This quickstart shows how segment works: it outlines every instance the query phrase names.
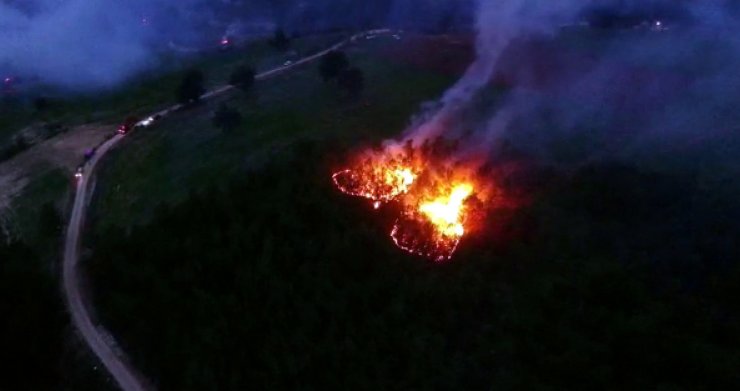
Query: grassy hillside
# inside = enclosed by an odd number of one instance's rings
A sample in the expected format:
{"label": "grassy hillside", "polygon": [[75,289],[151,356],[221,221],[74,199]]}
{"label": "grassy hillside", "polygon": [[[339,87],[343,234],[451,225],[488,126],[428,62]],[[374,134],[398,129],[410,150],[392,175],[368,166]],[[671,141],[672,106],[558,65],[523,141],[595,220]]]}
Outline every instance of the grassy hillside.
{"label": "grassy hillside", "polygon": [[[529,201],[515,207],[497,204],[482,225],[487,228],[467,235],[453,261],[436,265],[398,250],[387,237],[395,215],[392,204],[372,215],[366,202],[342,195],[333,188],[328,174],[337,154],[355,145],[368,145],[400,132],[422,101],[436,97],[453,79],[390,60],[375,51],[388,42],[374,42],[350,51],[351,62],[365,70],[367,88],[360,100],[348,100],[320,80],[315,65],[258,85],[249,96],[237,93],[178,114],[152,128],[132,134],[102,167],[95,206],[93,250],[87,263],[101,316],[138,366],[164,390],[240,389],[573,389],[738,389],[740,311],[736,303],[739,271],[736,263],[739,207],[726,185],[704,183],[635,165],[596,161],[566,172],[533,163],[503,176],[501,187]],[[209,119],[217,106],[225,103],[239,110],[245,120],[236,130],[217,131]]]}
{"label": "grassy hillside", "polygon": [[[342,35],[330,34],[319,36],[302,38],[294,40],[290,49],[283,52],[277,51],[264,41],[256,42],[225,52],[214,52],[198,58],[169,60],[168,71],[134,80],[125,87],[117,90],[89,95],[72,96],[51,100],[50,107],[43,113],[35,113],[30,102],[2,102],[9,105],[0,105],[0,150],[8,143],[12,143],[19,128],[38,121],[62,124],[66,127],[90,122],[109,123],[111,128],[130,115],[140,116],[174,104],[174,92],[182,77],[183,70],[195,67],[206,72],[208,88],[225,84],[234,68],[241,64],[250,64],[260,70],[269,69],[285,61],[318,51],[342,39]],[[71,185],[69,167],[59,166],[57,161],[46,156],[39,159],[45,161],[33,167],[22,168],[27,176],[21,180],[29,184],[11,201],[10,208],[1,212],[10,218],[16,230],[23,239],[34,245],[46,245],[40,242],[37,234],[40,208],[44,203],[53,203],[60,212],[64,210]],[[187,113],[178,116],[171,125],[178,126],[177,121],[188,122],[194,113]],[[280,96],[273,96],[273,104],[280,100]],[[77,159],[82,162],[81,151]],[[101,124],[100,129],[109,128]],[[75,137],[68,133],[64,137]],[[156,145],[156,135],[152,145]]]}
{"label": "grassy hillside", "polygon": [[[245,121],[241,129],[223,135],[210,125],[211,104],[178,114],[155,128],[134,134],[109,160],[97,185],[106,219],[115,218],[124,224],[146,218],[150,209],[141,205],[175,201],[192,189],[225,180],[245,166],[250,151],[268,151],[270,147],[313,133],[320,137],[360,128],[356,137],[388,134],[400,128],[402,121],[419,99],[434,96],[448,81],[431,75],[416,75],[409,70],[389,68],[369,55],[359,55],[356,60],[368,73],[368,78],[383,78],[392,73],[417,85],[405,94],[382,99],[389,92],[390,84],[378,88],[370,87],[364,100],[351,103],[340,99],[334,88],[321,85],[313,66],[291,75],[260,84],[250,97],[238,94],[225,99],[244,113]],[[11,363],[12,376],[4,380],[0,388],[46,390],[105,390],[116,387],[77,339],[71,336],[61,297],[54,290],[57,256],[65,218],[63,212],[71,194],[72,179],[67,171],[48,162],[33,167],[34,174],[7,211],[23,244],[5,245],[5,237],[0,238],[0,276],[5,300],[0,302],[5,314],[21,323],[10,323],[3,333],[4,361]],[[223,85],[237,65],[247,63],[264,70],[324,48],[340,39],[337,35],[297,39],[288,52],[277,52],[264,42],[256,43],[243,50],[212,54],[196,61],[182,62],[172,72],[139,80],[118,91],[53,101],[52,106],[41,117],[27,105],[16,102],[0,107],[0,145],[22,126],[38,120],[74,124],[95,121],[116,123],[126,116],[144,114],[173,103],[174,89],[181,79],[181,69],[196,67],[207,73],[207,87]],[[357,126],[372,116],[388,119],[386,123],[374,122],[385,130],[379,133]]]}
{"label": "grassy hillside", "polygon": [[[269,163],[223,188],[194,194],[175,206],[159,209],[150,222],[129,232],[116,228],[99,234],[88,266],[102,318],[141,370],[158,382],[159,390],[328,389],[348,390],[553,389],[662,389],[669,390],[736,389],[740,386],[740,312],[736,301],[740,271],[736,264],[712,268],[709,262],[736,254],[739,223],[709,212],[719,207],[710,192],[694,188],[692,192],[675,192],[682,184],[628,167],[594,165],[568,176],[530,170],[519,181],[557,182],[547,190],[538,182],[537,202],[520,210],[497,209],[484,224],[492,230],[468,236],[453,260],[439,265],[395,249],[387,234],[395,217],[392,204],[373,214],[367,202],[339,194],[332,185],[326,160],[333,149],[314,141],[275,154]],[[738,210],[730,198],[720,207],[729,214]]]}
{"label": "grassy hillside", "polygon": [[[367,89],[359,99],[348,99],[339,92],[336,85],[322,83],[315,64],[311,64],[278,78],[259,82],[250,94],[236,93],[218,102],[211,102],[165,120],[154,127],[132,135],[111,157],[100,172],[101,179],[96,204],[96,229],[116,224],[123,225],[145,221],[160,202],[172,203],[183,199],[190,191],[225,182],[248,166],[270,160],[272,152],[300,139],[331,140],[335,142],[377,141],[398,133],[406,126],[409,117],[417,111],[420,103],[435,98],[452,82],[453,78],[389,62],[376,54],[375,48],[384,42],[350,49],[350,61],[365,72]],[[239,110],[244,120],[239,128],[225,133],[215,128],[211,122],[212,111],[221,102]]]}
{"label": "grassy hillside", "polygon": [[[243,62],[250,63],[258,69],[268,69],[287,60],[320,50],[342,39],[341,34],[328,34],[319,36],[299,38],[293,41],[291,49],[284,52],[275,51],[266,41],[259,41],[243,45],[226,52],[214,51],[205,55],[192,58],[175,57],[171,55],[163,56],[160,60],[161,68],[152,74],[134,78],[123,87],[109,91],[64,95],[57,91],[37,92],[27,97],[9,97],[0,101],[0,146],[4,145],[22,128],[38,122],[58,123],[68,126],[92,122],[108,122],[117,123],[130,115],[144,115],[159,107],[165,107],[173,101],[174,91],[181,78],[182,71],[192,67],[201,69],[210,75],[209,86],[224,84],[234,67]],[[50,107],[42,112],[37,112],[33,106],[32,99],[41,96],[48,97]]]}

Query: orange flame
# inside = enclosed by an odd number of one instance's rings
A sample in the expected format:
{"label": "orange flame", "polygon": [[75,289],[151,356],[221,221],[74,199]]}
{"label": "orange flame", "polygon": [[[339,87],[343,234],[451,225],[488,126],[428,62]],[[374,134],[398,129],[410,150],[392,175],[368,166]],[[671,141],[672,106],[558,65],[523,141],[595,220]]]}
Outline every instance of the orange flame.
{"label": "orange flame", "polygon": [[474,194],[476,188],[469,182],[454,182],[450,184],[444,183],[440,185],[417,188],[414,192],[401,200],[404,206],[401,217],[396,221],[391,233],[391,238],[398,247],[410,253],[430,258],[438,262],[450,259],[456,250],[460,241],[466,232],[466,224],[471,211],[468,205],[469,198]]}
{"label": "orange flame", "polygon": [[425,203],[420,206],[419,210],[429,218],[430,222],[436,226],[441,235],[452,237],[462,237],[464,233],[464,228],[460,218],[463,211],[463,204],[473,191],[473,187],[469,184],[462,184],[454,187],[451,194],[445,197],[441,197],[431,202]]}
{"label": "orange flame", "polygon": [[443,179],[435,178],[433,162],[428,161],[411,163],[411,159],[402,159],[380,155],[373,155],[357,168],[340,171],[333,175],[334,183],[342,193],[371,199],[376,210],[384,203],[396,200],[400,202],[402,212],[391,232],[391,237],[396,245],[405,251],[439,261],[450,259],[456,250],[461,239],[466,233],[466,223],[470,210],[468,203],[472,196],[480,196],[480,189],[476,189],[473,181],[468,179],[462,180],[462,172],[454,170]]}
{"label": "orange flame", "polygon": [[407,193],[418,177],[417,170],[409,163],[404,162],[402,158],[384,158],[372,157],[356,169],[339,171],[332,176],[333,180],[336,186],[345,194],[367,198],[373,201],[376,209],[383,203],[388,202],[403,194]]}

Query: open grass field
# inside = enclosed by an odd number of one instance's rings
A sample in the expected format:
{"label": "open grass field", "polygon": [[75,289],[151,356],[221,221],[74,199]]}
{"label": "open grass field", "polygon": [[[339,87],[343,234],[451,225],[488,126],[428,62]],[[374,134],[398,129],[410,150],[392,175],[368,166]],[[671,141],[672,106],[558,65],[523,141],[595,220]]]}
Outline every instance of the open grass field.
{"label": "open grass field", "polygon": [[[166,119],[152,128],[133,134],[107,161],[99,172],[100,178],[93,209],[95,230],[103,230],[112,225],[127,225],[146,222],[152,211],[162,203],[171,204],[181,200],[190,192],[225,183],[248,168],[270,159],[273,151],[301,139],[315,139],[350,144],[361,142],[376,142],[402,132],[421,103],[435,98],[455,80],[453,76],[389,60],[381,49],[400,43],[388,38],[369,42],[362,42],[348,50],[350,62],[365,72],[365,90],[359,99],[348,99],[341,94],[336,85],[322,83],[317,70],[318,64],[311,64],[274,79],[258,82],[254,90],[246,95],[238,91],[216,102],[211,102]],[[228,132],[219,131],[211,124],[211,115],[219,103],[225,103],[239,110],[244,120],[238,129]]]}
{"label": "open grass field", "polygon": [[210,53],[196,57],[175,57],[168,55],[160,59],[161,69],[147,76],[132,79],[124,88],[106,92],[61,96],[57,93],[49,93],[51,105],[42,113],[37,113],[30,102],[21,102],[14,99],[4,99],[0,104],[0,147],[10,140],[14,135],[27,126],[40,122],[55,123],[71,126],[92,122],[104,122],[117,123],[131,115],[144,115],[159,107],[167,106],[173,101],[174,91],[181,79],[182,71],[191,68],[199,68],[208,74],[207,86],[221,85],[227,80],[232,69],[242,63],[250,64],[258,69],[268,69],[289,60],[323,48],[342,39],[342,35],[336,34],[317,35],[294,40],[291,49],[284,52],[277,51],[270,47],[266,40],[262,40],[244,44],[224,52],[214,50]]}
{"label": "open grass field", "polygon": [[15,199],[11,205],[13,220],[19,233],[28,243],[32,244],[43,245],[46,238],[39,233],[39,222],[41,206],[47,203],[52,203],[60,210],[64,209],[69,191],[70,176],[63,170],[50,168],[41,175],[25,186],[22,196]]}
{"label": "open grass field", "polygon": [[[6,142],[10,142],[19,131],[30,125],[38,126],[42,122],[62,124],[72,129],[67,132],[33,146],[12,159],[0,163],[6,169],[0,171],[4,179],[15,184],[12,192],[5,194],[10,188],[0,190],[0,197],[7,208],[3,213],[22,237],[31,242],[35,240],[39,206],[46,202],[53,202],[60,211],[64,211],[73,168],[81,162],[84,150],[95,146],[129,115],[140,116],[174,103],[174,92],[185,69],[199,68],[208,76],[206,82],[208,88],[225,84],[234,68],[241,64],[249,64],[258,69],[269,69],[288,60],[311,53],[340,40],[338,33],[297,39],[290,50],[279,52],[270,47],[266,41],[253,42],[226,52],[215,52],[196,59],[170,60],[169,71],[133,81],[125,88],[112,92],[94,95],[82,95],[53,101],[49,109],[42,115],[34,113],[30,103],[26,104],[14,103],[10,106],[4,105],[0,109],[0,148]],[[179,114],[161,130],[166,130],[168,125],[180,128],[179,121],[190,122],[192,115],[199,116],[197,112]],[[159,128],[150,134],[142,135],[145,139],[152,138],[152,148],[157,146]],[[279,100],[280,96],[272,95],[272,102]],[[265,97],[262,101],[269,105],[273,103]],[[259,120],[269,122],[270,118],[265,117]],[[194,138],[195,145],[203,140]],[[162,146],[168,144],[164,138]]]}

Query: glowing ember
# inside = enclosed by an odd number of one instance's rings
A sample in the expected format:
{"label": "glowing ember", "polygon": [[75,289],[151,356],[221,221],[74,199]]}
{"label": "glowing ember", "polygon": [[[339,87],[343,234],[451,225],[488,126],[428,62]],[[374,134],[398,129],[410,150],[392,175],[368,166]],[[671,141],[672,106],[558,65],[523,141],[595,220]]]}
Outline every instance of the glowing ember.
{"label": "glowing ember", "polygon": [[405,217],[399,219],[394,226],[391,232],[391,237],[396,246],[409,253],[432,259],[437,262],[441,262],[450,259],[456,250],[461,238],[455,238],[437,235],[423,220],[410,219]]}

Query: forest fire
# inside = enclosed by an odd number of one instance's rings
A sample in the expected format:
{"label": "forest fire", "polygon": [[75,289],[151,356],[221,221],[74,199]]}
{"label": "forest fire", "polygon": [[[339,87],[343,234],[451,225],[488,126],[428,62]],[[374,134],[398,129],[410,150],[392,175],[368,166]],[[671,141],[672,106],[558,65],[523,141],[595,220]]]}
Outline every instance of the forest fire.
{"label": "forest fire", "polygon": [[372,201],[375,209],[388,202],[395,201],[401,206],[401,212],[392,229],[390,235],[396,246],[410,253],[432,259],[437,262],[449,260],[456,250],[461,239],[469,231],[466,226],[471,216],[481,212],[480,201],[483,194],[483,186],[477,186],[469,169],[452,164],[445,158],[438,156],[439,162],[428,153],[407,149],[405,153],[369,154],[354,168],[340,171],[333,175],[334,183],[340,191],[346,194],[366,198]]}
{"label": "forest fire", "polygon": [[401,215],[397,220],[391,232],[391,237],[396,245],[407,252],[429,258],[439,262],[450,259],[454,253],[461,239],[466,232],[466,223],[468,219],[470,210],[467,201],[474,191],[474,187],[469,183],[459,183],[447,186],[443,185],[428,189],[420,189],[420,194],[415,193],[402,200],[404,207]]}
{"label": "forest fire", "polygon": [[451,237],[461,237],[464,233],[464,227],[461,221],[461,215],[463,212],[463,203],[470,195],[473,189],[471,185],[467,184],[462,184],[454,187],[451,194],[445,197],[441,197],[431,202],[422,204],[419,209],[435,226],[441,235]]}
{"label": "forest fire", "polygon": [[386,157],[370,156],[355,169],[341,171],[334,174],[333,179],[336,186],[345,194],[367,198],[373,201],[373,205],[377,209],[384,203],[392,200],[400,195],[407,193],[417,177],[418,172],[407,159],[400,157]]}

